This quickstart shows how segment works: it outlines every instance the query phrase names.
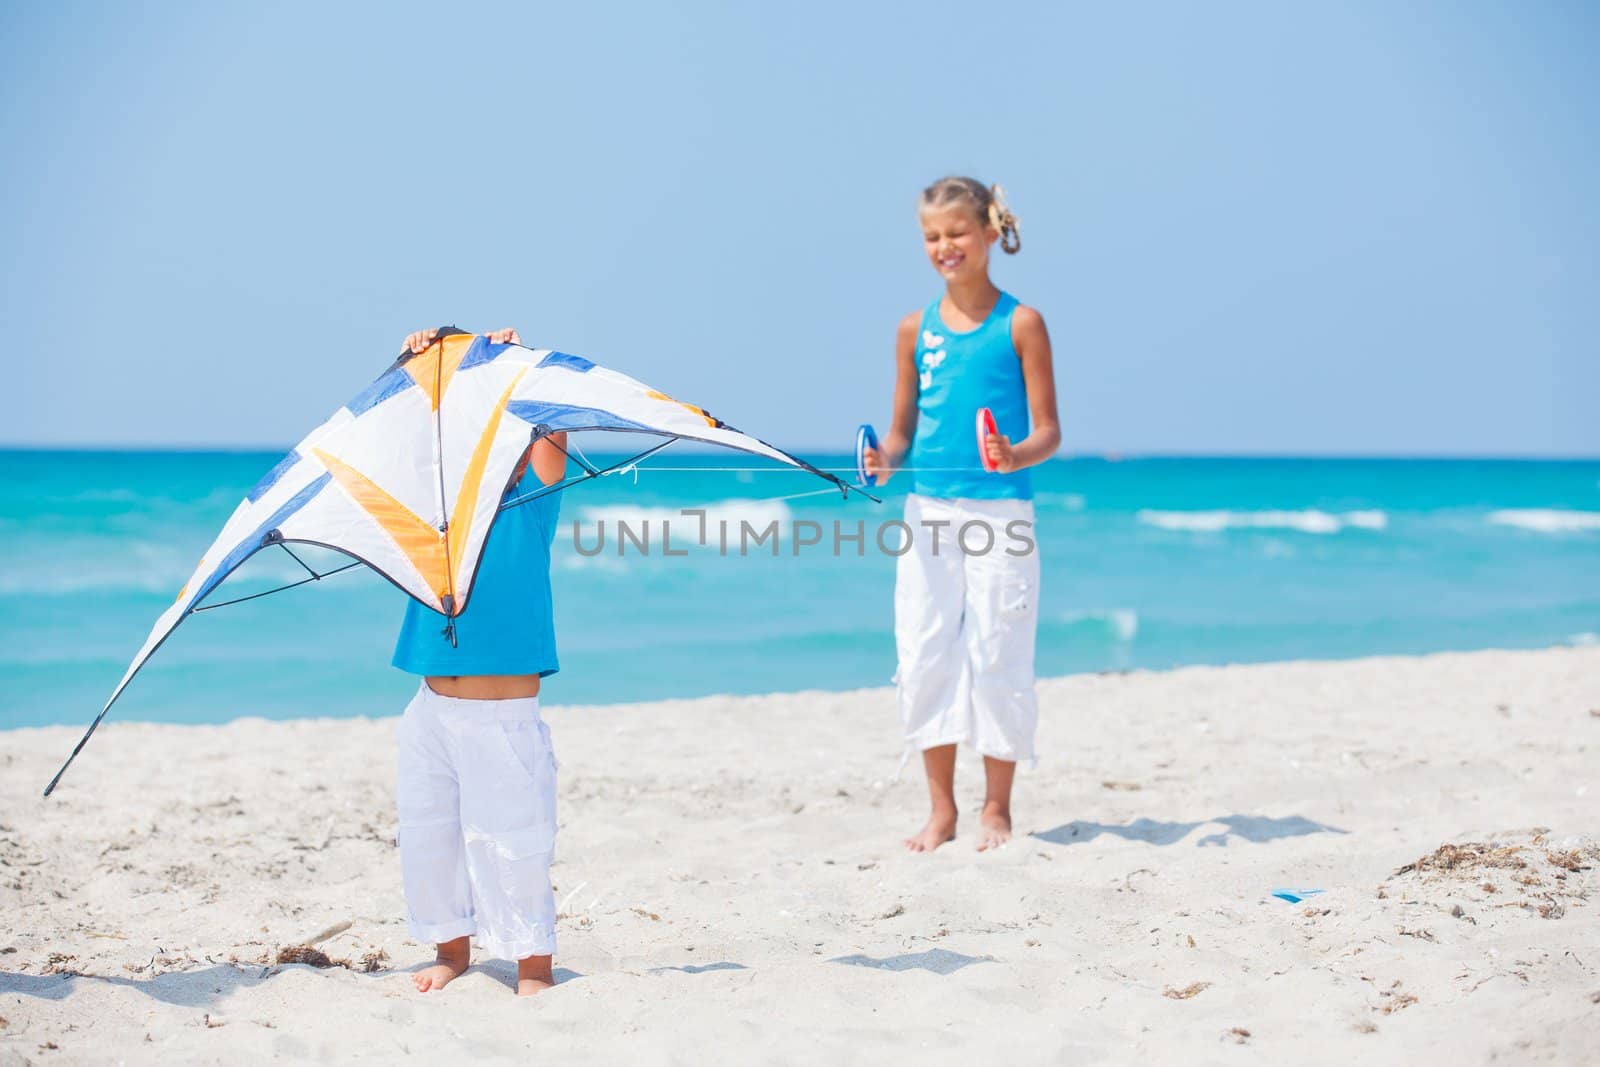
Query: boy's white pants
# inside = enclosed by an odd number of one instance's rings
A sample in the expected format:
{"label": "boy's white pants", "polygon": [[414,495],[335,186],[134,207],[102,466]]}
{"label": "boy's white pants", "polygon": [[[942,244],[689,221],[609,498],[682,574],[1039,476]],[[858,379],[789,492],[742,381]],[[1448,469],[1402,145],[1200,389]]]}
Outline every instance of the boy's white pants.
{"label": "boy's white pants", "polygon": [[554,954],[555,905],[549,875],[556,831],[555,808],[556,763],[537,699],[469,700],[441,696],[424,683],[406,709],[398,729],[398,837],[410,934],[423,943],[440,943],[471,934],[484,952],[503,960]]}
{"label": "boy's white pants", "polygon": [[[1010,761],[1033,760],[1037,712],[1033,673],[1040,570],[1030,501],[935,498],[912,494],[906,500],[905,521],[912,531],[912,548],[898,558],[895,597],[898,701],[908,745],[920,750],[964,742],[983,755]],[[981,552],[988,539],[985,528],[993,533],[993,546]]]}

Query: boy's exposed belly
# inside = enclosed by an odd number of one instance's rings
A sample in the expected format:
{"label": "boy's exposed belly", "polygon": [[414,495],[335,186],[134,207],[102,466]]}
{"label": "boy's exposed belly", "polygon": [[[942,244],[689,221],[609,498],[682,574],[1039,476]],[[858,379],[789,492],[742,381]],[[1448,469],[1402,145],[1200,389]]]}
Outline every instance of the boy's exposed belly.
{"label": "boy's exposed belly", "polygon": [[541,678],[537,673],[527,675],[427,676],[425,682],[432,691],[444,696],[461,699],[484,700],[499,700],[535,697],[539,694]]}

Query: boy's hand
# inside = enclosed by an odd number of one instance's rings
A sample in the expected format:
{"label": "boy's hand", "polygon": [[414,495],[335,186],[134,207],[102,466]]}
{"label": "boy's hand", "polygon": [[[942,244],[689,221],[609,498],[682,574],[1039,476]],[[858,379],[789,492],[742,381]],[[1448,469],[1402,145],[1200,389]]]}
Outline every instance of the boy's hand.
{"label": "boy's hand", "polygon": [[1011,442],[1005,435],[991,434],[986,438],[986,451],[988,458],[994,465],[997,473],[1011,473],[1020,468],[1015,459]]}
{"label": "boy's hand", "polygon": [[437,337],[439,332],[438,327],[426,330],[413,332],[406,337],[403,347],[414,354],[420,355],[432,344]]}
{"label": "boy's hand", "polygon": [[[421,355],[437,338],[439,333],[438,327],[409,334],[404,341],[404,348],[415,354]],[[486,333],[485,338],[492,343],[501,344],[522,344],[518,331],[510,327]]]}

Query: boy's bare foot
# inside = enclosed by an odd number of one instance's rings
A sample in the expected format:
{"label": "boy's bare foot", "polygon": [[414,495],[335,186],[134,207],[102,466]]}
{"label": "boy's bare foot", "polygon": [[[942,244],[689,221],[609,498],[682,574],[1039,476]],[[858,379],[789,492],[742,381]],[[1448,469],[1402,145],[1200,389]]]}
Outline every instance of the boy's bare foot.
{"label": "boy's bare foot", "polygon": [[442,989],[466,970],[470,961],[470,950],[468,938],[462,937],[452,941],[438,944],[435,965],[424,968],[412,976],[418,992],[436,991]]}
{"label": "boy's bare foot", "polygon": [[933,812],[924,827],[916,834],[905,839],[904,843],[908,850],[915,852],[931,852],[943,844],[954,839],[957,820],[956,811],[942,812]]}
{"label": "boy's bare foot", "polygon": [[1009,810],[998,806],[986,804],[980,818],[980,830],[976,847],[978,851],[994,850],[1004,846],[1011,839],[1012,825]]}
{"label": "boy's bare foot", "polygon": [[547,955],[528,957],[518,961],[518,975],[517,996],[530,996],[550,988],[555,984],[551,966],[552,956]]}

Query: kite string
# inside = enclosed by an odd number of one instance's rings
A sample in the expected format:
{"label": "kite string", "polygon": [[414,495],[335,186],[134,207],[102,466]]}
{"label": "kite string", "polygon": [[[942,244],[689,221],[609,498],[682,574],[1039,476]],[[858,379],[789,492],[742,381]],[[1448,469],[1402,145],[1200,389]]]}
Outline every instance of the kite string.
{"label": "kite string", "polygon": [[[637,454],[619,461],[610,467],[602,469],[586,467],[584,475],[573,478],[564,478],[560,481],[525,493],[508,502],[502,502],[498,510],[502,512],[552,493],[564,490],[588,480],[597,478],[625,467],[631,466],[671,445],[677,439],[669,438]],[[566,454],[566,449],[560,449]]]}
{"label": "kite string", "polygon": [[[719,468],[701,467],[679,468],[639,468],[639,462],[665,445],[649,450],[614,468],[595,468],[585,454],[574,445],[579,454],[579,461],[587,467],[589,472],[565,485],[547,487],[542,491],[501,506],[501,510],[524,502],[536,496],[566,488],[584,481],[612,474],[633,472],[636,484],[640,469],[648,470],[685,471],[741,470],[752,471],[770,470],[787,471],[791,468]],[[329,577],[363,565],[359,559],[325,572],[318,572],[307,564],[282,541],[279,545],[307,572],[309,577],[274,588],[221,602],[197,606],[191,610],[198,613],[257,599]],[[759,503],[779,502],[836,493],[835,487],[758,499],[750,502]],[[704,506],[709,508],[728,501],[708,501]]]}
{"label": "kite string", "polygon": [[[555,431],[542,424],[534,432],[533,443],[544,440],[560,451],[569,459],[574,459],[585,472],[586,476],[591,477],[610,472],[597,470],[572,439],[568,437],[568,443],[572,444],[572,449],[578,452],[577,456],[563,444],[555,440],[556,435],[566,431]],[[637,456],[633,459],[641,458]]]}
{"label": "kite string", "polygon": [[[673,467],[649,465],[637,468],[646,473],[668,472],[679,473],[708,472],[797,473],[806,474],[811,472],[803,468],[783,466],[693,466]],[[916,471],[925,472],[974,472],[986,469],[974,466],[952,467],[920,467],[904,466],[895,468],[895,473]],[[857,473],[857,468],[852,467],[819,467],[815,469],[829,473]],[[622,468],[624,472],[634,468],[630,467]]]}
{"label": "kite string", "polygon": [[692,511],[698,509],[710,509],[736,503],[741,504],[756,504],[780,502],[823,495],[838,495],[838,488],[829,487],[822,489],[782,495],[749,499],[745,498],[724,498],[692,505],[680,505],[680,511]]}
{"label": "kite string", "polygon": [[[781,473],[811,473],[802,468],[785,466],[664,466],[652,465],[641,467],[635,462],[613,469],[598,470],[577,442],[575,435],[569,435],[566,448],[561,449],[575,459],[588,471],[603,475],[633,473],[635,485],[641,470],[648,473],[662,472],[685,473],[701,472],[754,473],[768,472]],[[924,472],[963,473],[985,470],[980,466],[944,467],[924,467],[903,466],[895,468],[895,472]],[[857,473],[857,467],[818,467],[815,469],[829,473]]]}
{"label": "kite string", "polygon": [[567,442],[576,453],[579,461],[587,470],[592,471],[596,470],[595,466],[588,458],[576,441],[575,437],[569,435]]}
{"label": "kite string", "polygon": [[577,461],[591,477],[600,477],[621,474],[633,474],[633,485],[638,485],[638,461],[644,457],[638,456],[623,465],[600,469],[596,467],[570,435],[567,442],[571,447],[571,451],[557,444],[561,451]]}
{"label": "kite string", "polygon": [[[801,468],[779,467],[676,467],[639,466],[649,454],[637,456],[621,465],[603,469],[597,469],[574,439],[569,436],[568,443],[576,454],[575,458],[590,473],[590,477],[601,477],[619,474],[632,474],[634,486],[638,485],[640,472],[693,472],[697,471],[718,472],[749,472],[772,471],[796,473],[811,473]],[[758,503],[778,502],[837,493],[838,488],[829,488],[792,494],[761,498],[751,502]],[[816,468],[828,472],[855,472],[855,467],[845,468]]]}
{"label": "kite string", "polygon": [[638,486],[638,477],[640,469],[637,463],[628,463],[627,465],[613,469],[603,470],[596,472],[596,476],[600,477],[623,474],[632,474],[633,478],[633,485]]}
{"label": "kite string", "polygon": [[778,502],[822,495],[837,495],[838,490],[830,487],[822,489],[772,497],[761,498],[752,502],[757,503]]}

